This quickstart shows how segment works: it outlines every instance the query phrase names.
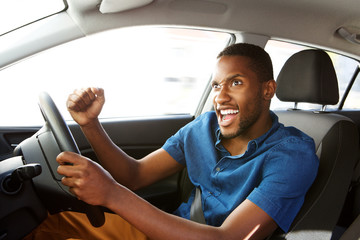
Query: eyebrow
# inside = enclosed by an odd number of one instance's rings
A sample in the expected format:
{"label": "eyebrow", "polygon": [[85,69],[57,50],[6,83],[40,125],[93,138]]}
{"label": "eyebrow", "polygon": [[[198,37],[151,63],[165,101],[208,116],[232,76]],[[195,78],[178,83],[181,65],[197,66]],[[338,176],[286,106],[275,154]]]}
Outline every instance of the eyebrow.
{"label": "eyebrow", "polygon": [[[226,82],[230,81],[235,78],[240,77],[244,78],[245,76],[241,74],[235,74],[233,75],[232,75],[226,78],[225,81]],[[211,81],[211,84],[216,83],[220,83],[214,79]]]}
{"label": "eyebrow", "polygon": [[237,77],[246,77],[244,75],[240,74],[235,74],[231,76],[226,78],[226,81],[231,80]]}

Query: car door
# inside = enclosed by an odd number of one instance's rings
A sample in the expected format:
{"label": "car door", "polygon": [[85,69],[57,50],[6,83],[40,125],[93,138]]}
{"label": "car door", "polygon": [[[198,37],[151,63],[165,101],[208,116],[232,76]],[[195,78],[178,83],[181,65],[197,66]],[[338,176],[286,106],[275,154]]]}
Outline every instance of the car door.
{"label": "car door", "polygon": [[[68,95],[75,89],[86,87],[100,87],[104,89],[106,102],[99,117],[106,131],[114,143],[135,159],[139,159],[161,147],[169,137],[196,117],[201,111],[208,93],[212,67],[216,59],[216,54],[230,42],[231,38],[229,34],[186,29],[164,28],[144,28],[140,28],[114,30],[83,39],[78,40],[50,50],[0,71],[2,78],[7,79],[4,86],[7,90],[7,94],[1,96],[3,118],[0,122],[0,153],[1,159],[9,158],[18,144],[39,130],[44,122],[37,104],[37,95],[43,91],[48,92],[66,120],[82,154],[96,161],[96,156],[77,124],[72,121],[65,104]],[[141,196],[162,209],[172,211],[178,204],[178,189],[179,173],[137,192]],[[146,36],[147,42],[142,41]]]}
{"label": "car door", "polygon": [[[179,115],[181,116],[161,117],[148,119],[132,119],[103,122],[103,126],[113,141],[117,145],[127,153],[137,159],[141,158],[162,146],[166,139],[176,132],[180,128],[192,120],[194,116],[188,115]],[[177,186],[179,174],[177,174],[147,188],[139,190],[138,194],[162,209],[170,211],[177,205]],[[9,128],[3,127],[0,130],[0,154],[2,160],[12,157],[14,149],[19,143],[35,134],[41,128],[35,127],[23,127],[19,128],[13,127]],[[96,161],[96,156],[80,129],[75,123],[69,126],[82,155],[86,156]]]}

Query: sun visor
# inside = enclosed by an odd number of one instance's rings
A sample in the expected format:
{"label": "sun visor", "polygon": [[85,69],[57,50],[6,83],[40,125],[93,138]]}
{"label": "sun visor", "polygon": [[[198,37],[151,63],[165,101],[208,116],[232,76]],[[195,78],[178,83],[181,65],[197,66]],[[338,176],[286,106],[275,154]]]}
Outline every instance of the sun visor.
{"label": "sun visor", "polygon": [[111,13],[120,12],[132,9],[141,7],[151,3],[154,0],[102,0],[100,7],[100,9],[99,9],[101,13]]}

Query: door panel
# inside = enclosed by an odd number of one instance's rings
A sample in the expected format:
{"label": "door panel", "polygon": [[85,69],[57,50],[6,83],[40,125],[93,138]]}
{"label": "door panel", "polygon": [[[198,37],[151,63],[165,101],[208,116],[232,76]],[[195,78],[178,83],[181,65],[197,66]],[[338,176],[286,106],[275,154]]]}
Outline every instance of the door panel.
{"label": "door panel", "polygon": [[10,127],[12,128],[1,127],[0,130],[0,161],[4,159],[6,159],[12,156],[13,151],[17,145],[25,139],[33,135],[39,128],[33,127],[35,128],[20,128]]}
{"label": "door panel", "polygon": [[[103,121],[102,124],[104,128],[114,143],[123,148],[127,147],[128,148],[161,147],[167,139],[169,137],[175,133],[180,128],[192,120],[193,120],[193,117],[189,115],[177,115],[175,116],[152,118],[121,119],[117,121]],[[79,127],[71,124],[69,126],[75,138],[79,148],[81,151],[89,148],[89,146]]]}
{"label": "door panel", "polygon": [[[180,115],[176,116],[155,118],[118,120],[119,121],[106,121],[101,123],[113,142],[128,154],[134,158],[139,159],[156,150],[162,146],[169,137],[177,132],[177,130],[194,119],[189,115]],[[136,192],[138,194],[156,206],[166,211],[172,212],[179,203],[178,183],[179,174],[174,175],[161,181]],[[82,154],[96,161],[97,159],[88,142],[77,125],[69,125],[70,128],[74,136]]]}
{"label": "door panel", "polygon": [[[170,136],[193,119],[190,115],[179,115],[174,116],[167,116],[156,118],[121,119],[116,121],[111,121],[107,120],[102,123],[105,129],[112,140],[128,154],[136,159],[140,159],[153,151],[161,147]],[[146,188],[139,190],[138,194],[161,209],[168,211],[174,210],[178,203],[178,183],[179,173],[160,182]],[[0,160],[11,157],[13,149],[23,140],[33,135],[41,127],[23,128],[10,128],[2,127],[0,130]],[[97,161],[96,157],[85,137],[77,124],[70,124],[69,127],[77,143],[82,154],[83,155]]]}

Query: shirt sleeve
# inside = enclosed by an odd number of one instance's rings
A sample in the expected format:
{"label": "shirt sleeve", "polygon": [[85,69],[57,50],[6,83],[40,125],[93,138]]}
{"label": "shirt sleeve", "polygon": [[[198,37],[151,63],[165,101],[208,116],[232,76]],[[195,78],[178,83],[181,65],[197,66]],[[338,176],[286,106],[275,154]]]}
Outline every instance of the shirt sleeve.
{"label": "shirt sleeve", "polygon": [[287,232],[292,222],[303,204],[306,193],[312,184],[317,174],[319,161],[315,153],[315,146],[312,139],[293,138],[289,138],[272,149],[265,160],[262,172],[262,180],[258,187],[253,190],[247,198],[258,206],[273,218],[274,220],[283,231]]}
{"label": "shirt sleeve", "polygon": [[214,146],[213,133],[213,124],[217,122],[216,116],[214,112],[208,112],[201,115],[183,127],[175,134],[168,139],[162,147],[166,151],[178,162],[183,165],[187,167],[187,161],[193,157],[197,152],[206,149],[206,146]]}
{"label": "shirt sleeve", "polygon": [[184,151],[184,143],[182,135],[183,133],[182,134],[183,129],[180,129],[177,133],[169,138],[162,147],[165,151],[169,153],[177,162],[185,166],[186,166],[185,156]]}

